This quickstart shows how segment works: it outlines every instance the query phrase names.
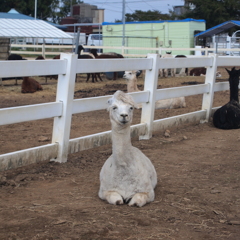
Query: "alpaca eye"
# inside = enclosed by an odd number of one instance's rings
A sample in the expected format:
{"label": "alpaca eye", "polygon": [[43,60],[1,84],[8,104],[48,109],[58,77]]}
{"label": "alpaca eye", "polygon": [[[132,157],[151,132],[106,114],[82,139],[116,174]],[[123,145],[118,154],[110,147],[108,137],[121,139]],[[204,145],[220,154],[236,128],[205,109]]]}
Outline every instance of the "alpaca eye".
{"label": "alpaca eye", "polygon": [[113,110],[116,110],[118,108],[115,106],[114,105]]}
{"label": "alpaca eye", "polygon": [[133,110],[133,107],[130,107],[130,110]]}

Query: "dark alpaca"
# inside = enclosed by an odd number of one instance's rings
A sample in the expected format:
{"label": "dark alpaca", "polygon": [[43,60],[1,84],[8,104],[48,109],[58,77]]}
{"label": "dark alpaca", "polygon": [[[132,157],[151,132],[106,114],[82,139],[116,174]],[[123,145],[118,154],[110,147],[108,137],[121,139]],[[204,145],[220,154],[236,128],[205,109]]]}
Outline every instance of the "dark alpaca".
{"label": "dark alpaca", "polygon": [[[120,58],[124,58],[121,54],[110,52],[112,53],[103,53],[99,55],[97,53],[97,49],[91,49],[90,52],[94,55],[95,59],[109,59],[109,58],[113,59]],[[113,80],[116,80],[117,78],[117,74],[118,76],[117,72],[114,72]]]}
{"label": "dark alpaca", "polygon": [[201,74],[204,75],[206,75],[206,68],[205,67],[202,67],[198,68],[194,68],[190,70],[190,76],[201,76]]}
{"label": "dark alpaca", "polygon": [[[9,61],[16,60],[28,60],[24,58],[20,55],[16,54],[10,54],[6,60],[11,60]],[[24,79],[21,77],[15,77],[13,78],[2,78],[2,81],[15,79],[15,85],[18,85],[17,80]]]}
{"label": "dark alpaca", "polygon": [[[93,59],[95,58],[90,55],[88,54],[81,54],[81,51],[85,49],[82,47],[84,46],[80,45],[78,47],[78,59]],[[89,79],[92,74],[92,82],[94,83],[95,81],[98,82],[97,78],[99,78],[100,81],[103,81],[100,75],[100,73],[87,73],[87,78],[86,82],[88,82]]]}
{"label": "dark alpaca", "polygon": [[9,60],[28,60],[24,58],[20,55],[16,54],[15,54],[10,54],[8,58],[6,59]]}
{"label": "dark alpaca", "polygon": [[40,90],[43,90],[41,85],[34,79],[29,77],[23,77],[23,80],[21,88],[22,88],[21,92],[24,93],[33,93]]}
{"label": "dark alpaca", "polygon": [[34,60],[45,60],[45,58],[41,55],[37,56],[38,57]]}
{"label": "dark alpaca", "polygon": [[227,69],[226,69],[229,75],[230,95],[230,101],[226,104],[220,108],[216,110],[213,116],[213,123],[215,127],[222,129],[236,129],[240,128],[240,109],[238,93],[239,78],[240,74],[240,70],[236,70],[234,66],[231,71]]}
{"label": "dark alpaca", "polygon": [[[45,59],[42,55],[38,55],[40,56],[37,56],[35,60],[45,60]],[[45,77],[45,83],[47,83],[47,78],[52,76],[39,76],[41,77]]]}

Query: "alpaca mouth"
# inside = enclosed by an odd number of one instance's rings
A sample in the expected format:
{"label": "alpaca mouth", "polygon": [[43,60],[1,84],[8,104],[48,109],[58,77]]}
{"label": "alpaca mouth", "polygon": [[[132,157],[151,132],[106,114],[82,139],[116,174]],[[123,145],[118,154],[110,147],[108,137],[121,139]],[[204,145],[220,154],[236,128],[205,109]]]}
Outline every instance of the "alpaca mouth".
{"label": "alpaca mouth", "polygon": [[122,124],[124,124],[128,123],[128,121],[124,119],[124,120],[121,121]]}

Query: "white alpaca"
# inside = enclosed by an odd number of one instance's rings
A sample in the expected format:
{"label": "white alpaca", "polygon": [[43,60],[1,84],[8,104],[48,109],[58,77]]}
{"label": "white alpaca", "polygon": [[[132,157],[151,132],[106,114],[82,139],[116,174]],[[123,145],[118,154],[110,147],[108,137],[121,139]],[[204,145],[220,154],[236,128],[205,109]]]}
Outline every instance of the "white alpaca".
{"label": "white alpaca", "polygon": [[138,148],[131,146],[130,127],[132,120],[134,107],[136,106],[131,96],[121,91],[117,91],[109,101],[109,110],[112,129],[112,155],[107,159],[102,168],[100,174],[100,184],[99,197],[104,200],[108,201],[108,203],[117,205],[126,203],[130,206],[136,206],[141,207],[150,202],[153,201],[155,196],[154,189],[157,183],[157,177],[155,169],[149,158],[147,158]]}
{"label": "white alpaca", "polygon": [[[155,105],[155,109],[170,109],[181,108],[186,107],[186,104],[185,97],[177,97],[179,98],[175,98],[160,100],[156,101]],[[137,86],[137,82],[136,71],[125,71],[125,73],[123,76],[127,81],[127,89],[128,93],[132,92],[136,92],[140,91]],[[138,108],[141,108],[141,106],[139,103]]]}

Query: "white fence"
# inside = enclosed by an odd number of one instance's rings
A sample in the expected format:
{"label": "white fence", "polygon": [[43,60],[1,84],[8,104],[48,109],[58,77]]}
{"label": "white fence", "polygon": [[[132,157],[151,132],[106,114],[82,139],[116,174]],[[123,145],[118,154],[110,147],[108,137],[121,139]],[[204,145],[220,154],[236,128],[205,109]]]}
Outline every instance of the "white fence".
{"label": "white fence", "polygon": [[[222,83],[215,83],[215,75],[217,66],[240,66],[240,57],[220,57],[216,55],[204,56],[200,57],[163,59],[156,54],[149,54],[147,58],[142,59],[138,58],[130,59],[77,60],[77,55],[62,53],[60,60],[54,60],[37,61],[33,60],[25,61],[0,61],[0,77],[34,76],[45,75],[54,75],[58,74],[58,81],[56,101],[49,103],[7,108],[0,109],[0,125],[12,124],[27,121],[32,121],[40,119],[54,118],[52,139],[52,143],[42,146],[0,155],[0,171],[4,170],[14,168],[28,164],[49,159],[59,162],[66,162],[69,154],[94,147],[103,145],[111,142],[111,131],[105,132],[69,140],[72,114],[106,109],[106,103],[109,96],[80,99],[74,99],[74,93],[75,77],[76,73],[104,72],[146,69],[144,91],[131,94],[137,103],[142,103],[142,115],[140,124],[132,126],[132,136],[140,136],[140,139],[150,139],[154,131],[181,124],[185,122],[198,122],[201,120],[209,120],[212,113],[212,104],[215,91],[220,91],[227,90],[229,86],[228,82]],[[205,84],[164,89],[157,89],[158,77],[158,68],[179,68],[181,67],[207,67],[207,71],[205,79]],[[197,94],[203,94],[202,105],[202,110],[164,119],[154,121],[155,101],[162,99],[184,96],[196,95]]]}
{"label": "white fence", "polygon": [[[230,48],[198,48],[201,46],[197,46],[194,48],[161,48],[163,47],[157,48],[132,47],[123,47],[125,46],[119,47],[97,46],[95,46],[85,45],[84,48],[89,49],[93,48],[98,49],[103,49],[103,53],[105,49],[114,51],[118,50],[118,52],[122,54],[125,57],[146,57],[146,55],[137,53],[140,50],[146,50],[150,52],[155,52],[161,55],[165,54],[167,50],[168,51],[191,51],[196,55],[201,56],[199,55],[204,55],[206,56],[210,54],[208,53],[218,53],[221,55],[226,55],[227,52],[231,55],[235,55],[234,54],[230,52],[240,52],[240,48],[236,49]],[[35,45],[11,44],[11,48],[22,48],[22,50],[11,50],[11,53],[17,54],[32,55],[43,55],[41,56],[45,57],[48,55],[57,55],[61,53],[61,49],[66,52],[66,51],[71,52],[75,49],[75,45],[48,45],[44,44],[40,45]],[[32,48],[35,50],[29,51],[23,50],[26,48]],[[128,51],[134,52],[135,50],[135,54],[128,54]],[[51,49],[51,51],[47,51],[47,49]],[[59,51],[54,51],[52,50],[56,49]],[[41,49],[37,51],[35,49]]]}

